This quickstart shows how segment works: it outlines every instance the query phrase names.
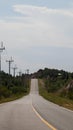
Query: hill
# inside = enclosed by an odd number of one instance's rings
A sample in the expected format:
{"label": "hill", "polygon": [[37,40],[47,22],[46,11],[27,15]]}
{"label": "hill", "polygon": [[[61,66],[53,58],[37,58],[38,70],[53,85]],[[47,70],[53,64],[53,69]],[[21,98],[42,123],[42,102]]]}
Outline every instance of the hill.
{"label": "hill", "polygon": [[70,99],[73,99],[73,73],[67,72],[63,70],[54,69],[50,69],[46,68],[43,70],[41,69],[37,72],[33,74],[33,78],[34,77],[38,78],[43,79],[44,84],[45,88],[49,94],[51,92],[52,93],[56,93],[60,95],[61,96],[66,97]]}

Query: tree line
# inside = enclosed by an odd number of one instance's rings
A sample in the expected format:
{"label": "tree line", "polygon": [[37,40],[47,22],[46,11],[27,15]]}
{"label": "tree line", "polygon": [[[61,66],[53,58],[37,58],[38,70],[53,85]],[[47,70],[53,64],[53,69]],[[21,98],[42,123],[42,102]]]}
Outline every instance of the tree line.
{"label": "tree line", "polygon": [[25,75],[23,74],[20,76],[13,77],[13,76],[6,73],[2,71],[1,73],[0,71],[0,100],[4,98],[9,98],[14,95],[19,95],[23,93],[24,94],[26,94],[28,92],[29,88],[29,75]]}

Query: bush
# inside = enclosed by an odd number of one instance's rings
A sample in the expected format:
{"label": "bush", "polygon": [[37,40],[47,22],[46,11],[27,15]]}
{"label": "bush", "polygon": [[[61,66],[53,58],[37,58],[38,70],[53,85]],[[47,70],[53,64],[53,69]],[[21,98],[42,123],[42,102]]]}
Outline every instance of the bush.
{"label": "bush", "polygon": [[11,90],[13,94],[18,94],[16,93],[20,94],[18,93],[23,93],[27,92],[27,89],[25,87],[21,86],[15,86],[11,88]]}
{"label": "bush", "polygon": [[0,97],[2,97],[6,98],[10,97],[11,93],[11,91],[10,91],[5,87],[1,86],[3,87],[0,87]]}
{"label": "bush", "polygon": [[68,97],[71,99],[73,99],[73,87],[69,89],[68,93]]}

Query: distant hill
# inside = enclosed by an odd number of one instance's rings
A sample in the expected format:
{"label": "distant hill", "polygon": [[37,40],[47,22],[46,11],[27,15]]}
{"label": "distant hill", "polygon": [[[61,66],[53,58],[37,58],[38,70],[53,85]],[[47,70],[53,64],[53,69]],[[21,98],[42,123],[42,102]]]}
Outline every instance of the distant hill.
{"label": "distant hill", "polygon": [[63,70],[54,69],[50,69],[46,68],[45,69],[41,69],[36,72],[37,73],[32,74],[33,79],[34,78],[38,78],[43,79],[45,85],[45,89],[49,92],[48,93],[52,92],[50,93],[56,93],[60,95],[61,96],[66,97],[70,99],[73,99],[73,73],[68,72]]}

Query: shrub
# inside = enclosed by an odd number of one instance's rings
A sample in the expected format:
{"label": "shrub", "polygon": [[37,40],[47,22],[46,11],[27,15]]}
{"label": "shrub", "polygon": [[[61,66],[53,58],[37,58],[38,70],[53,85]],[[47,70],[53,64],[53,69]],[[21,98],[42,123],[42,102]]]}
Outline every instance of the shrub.
{"label": "shrub", "polygon": [[11,91],[9,91],[6,87],[2,86],[1,88],[0,86],[0,97],[2,97],[6,98],[10,97],[11,93]]}

